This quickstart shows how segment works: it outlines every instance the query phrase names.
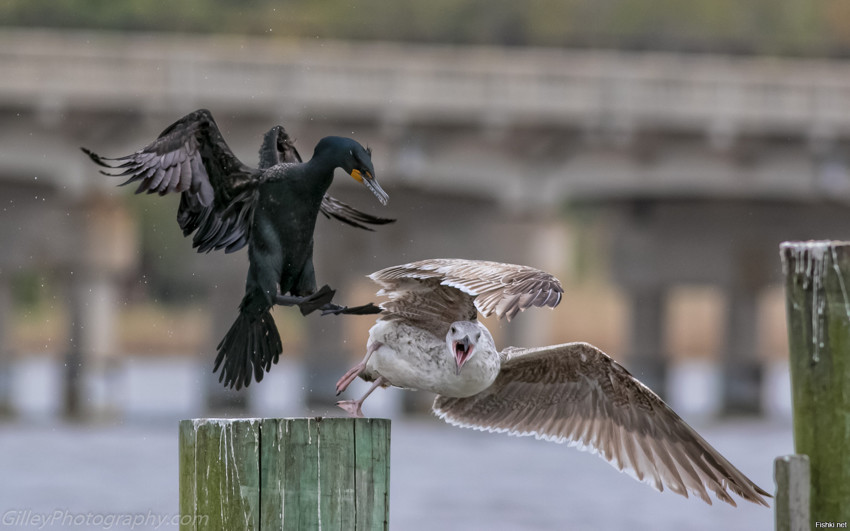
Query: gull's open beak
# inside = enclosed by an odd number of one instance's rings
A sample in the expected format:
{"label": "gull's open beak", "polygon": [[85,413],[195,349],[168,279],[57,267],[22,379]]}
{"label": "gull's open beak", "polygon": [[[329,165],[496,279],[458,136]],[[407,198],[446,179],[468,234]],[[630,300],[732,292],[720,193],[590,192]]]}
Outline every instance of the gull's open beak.
{"label": "gull's open beak", "polygon": [[388,201],[388,194],[383,190],[374,177],[368,170],[363,174],[357,169],[353,169],[350,174],[354,179],[363,184],[375,195],[382,205],[386,205]]}
{"label": "gull's open beak", "polygon": [[471,355],[473,346],[468,336],[464,336],[464,338],[458,341],[453,342],[454,351],[456,359],[457,367],[456,374],[459,375],[462,367]]}

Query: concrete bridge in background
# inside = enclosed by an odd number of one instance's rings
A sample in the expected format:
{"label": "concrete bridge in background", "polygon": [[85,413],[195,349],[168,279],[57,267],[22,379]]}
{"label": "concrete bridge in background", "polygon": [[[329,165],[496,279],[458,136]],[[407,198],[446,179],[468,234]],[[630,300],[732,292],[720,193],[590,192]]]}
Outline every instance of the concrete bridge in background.
{"label": "concrete bridge in background", "polygon": [[[757,408],[761,367],[757,358],[758,296],[780,277],[777,244],[784,239],[847,238],[849,228],[850,172],[846,150],[850,132],[850,62],[542,49],[516,49],[284,40],[246,37],[0,30],[0,242],[0,369],[9,362],[10,278],[21,269],[50,268],[66,287],[56,303],[69,305],[72,341],[65,349],[72,383],[78,366],[102,374],[116,350],[113,325],[120,276],[138,260],[132,220],[110,181],[99,176],[77,150],[83,144],[109,154],[122,154],[146,144],[172,120],[198,107],[211,108],[234,151],[250,164],[263,132],[280,122],[297,137],[303,155],[325,134],[347,134],[371,144],[382,183],[392,196],[387,214],[401,221],[370,235],[319,224],[316,253],[320,279],[342,290],[367,294],[361,275],[387,265],[438,255],[517,261],[561,272],[570,253],[558,229],[564,203],[591,209],[604,226],[612,279],[630,301],[630,329],[621,348],[634,370],[656,390],[664,387],[663,329],[670,290],[685,283],[715,286],[728,294],[723,347],[725,410],[732,412]],[[230,325],[243,283],[245,256],[197,257],[186,247],[186,269],[209,278],[217,331]],[[340,350],[345,335],[339,320],[309,319],[308,356],[313,390],[328,389],[352,353]],[[529,315],[503,333],[504,343],[543,344],[548,338],[549,316]],[[336,194],[371,207],[368,193],[352,188]],[[71,410],[79,407],[90,388],[68,388]],[[358,352],[363,345],[348,340],[346,348]]]}

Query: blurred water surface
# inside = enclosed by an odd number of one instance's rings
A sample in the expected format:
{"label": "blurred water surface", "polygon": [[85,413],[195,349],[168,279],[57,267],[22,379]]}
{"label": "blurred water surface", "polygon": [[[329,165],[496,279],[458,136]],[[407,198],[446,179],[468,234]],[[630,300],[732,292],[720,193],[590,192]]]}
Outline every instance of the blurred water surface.
{"label": "blurred water surface", "polygon": [[[659,493],[621,474],[597,457],[557,444],[453,428],[435,419],[401,420],[393,420],[392,431],[390,525],[393,530],[582,530],[589,529],[672,530],[747,530],[772,528],[773,511],[742,501],[737,509],[717,501],[713,506],[667,492]],[[0,484],[0,514],[7,519],[21,511],[79,514],[175,515],[178,509],[177,419],[102,426],[45,423],[9,423],[0,425],[0,466],[4,479]],[[696,425],[704,437],[763,488],[773,493],[772,459],[792,451],[791,431],[785,423],[748,420]],[[81,525],[72,529],[101,529],[105,526]],[[140,525],[134,529],[155,529],[156,525]],[[61,524],[44,527],[59,530]],[[166,523],[160,529],[176,528]]]}

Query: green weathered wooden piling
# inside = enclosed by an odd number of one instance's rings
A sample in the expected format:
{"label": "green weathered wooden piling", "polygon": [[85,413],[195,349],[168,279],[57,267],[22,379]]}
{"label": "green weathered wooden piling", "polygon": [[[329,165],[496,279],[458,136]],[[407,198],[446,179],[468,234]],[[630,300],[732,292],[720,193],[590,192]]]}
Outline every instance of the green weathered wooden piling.
{"label": "green weathered wooden piling", "polygon": [[775,499],[775,531],[808,531],[810,527],[810,499],[811,481],[809,460],[807,455],[788,455],[779,457],[774,460],[774,477],[777,487]]}
{"label": "green weathered wooden piling", "polygon": [[809,456],[811,482],[810,525],[814,530],[817,522],[850,522],[850,242],[785,242],[780,249],[786,280],[786,306],[788,327],[794,427],[795,453]]}
{"label": "green weathered wooden piling", "polygon": [[385,419],[314,418],[270,419],[203,419],[185,420],[180,423],[180,496],[181,530],[224,529],[281,530],[323,529],[346,530],[388,530],[389,462],[390,421]]}

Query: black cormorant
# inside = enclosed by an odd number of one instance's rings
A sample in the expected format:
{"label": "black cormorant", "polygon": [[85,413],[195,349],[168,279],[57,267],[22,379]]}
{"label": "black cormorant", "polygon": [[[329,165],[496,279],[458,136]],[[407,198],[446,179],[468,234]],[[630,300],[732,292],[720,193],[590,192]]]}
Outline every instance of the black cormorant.
{"label": "black cormorant", "polygon": [[389,197],[376,181],[370,151],[352,139],[332,136],[320,140],[310,161],[304,163],[283,127],[277,126],[266,133],[260,152],[260,168],[251,168],[238,160],[225,142],[210,112],[202,109],[185,116],[164,130],[154,142],[130,155],[113,159],[105,158],[82,148],[96,164],[120,171],[106,175],[130,177],[122,185],[138,181],[137,193],[181,193],[177,219],[185,237],[194,232],[193,245],[200,252],[223,249],[228,254],[249,245],[249,266],[245,295],[239,307],[239,315],[217,348],[214,372],[221,368],[220,382],[237,389],[250,384],[253,376],[258,382],[278,359],[282,349],[281,340],[269,310],[274,304],[297,305],[304,315],[318,309],[325,313],[376,313],[378,308],[370,304],[350,309],[330,303],[335,292],[325,285],[318,291],[312,259],[314,226],[319,212],[361,229],[394,221],[364,213],[325,194],[338,167],[366,186],[384,205]]}

